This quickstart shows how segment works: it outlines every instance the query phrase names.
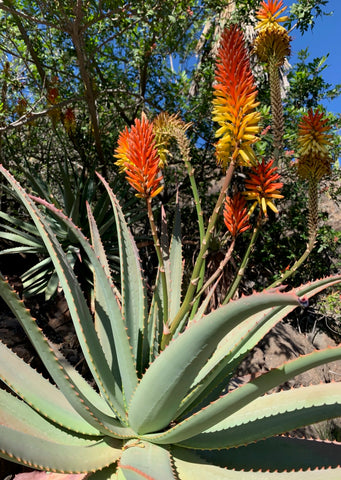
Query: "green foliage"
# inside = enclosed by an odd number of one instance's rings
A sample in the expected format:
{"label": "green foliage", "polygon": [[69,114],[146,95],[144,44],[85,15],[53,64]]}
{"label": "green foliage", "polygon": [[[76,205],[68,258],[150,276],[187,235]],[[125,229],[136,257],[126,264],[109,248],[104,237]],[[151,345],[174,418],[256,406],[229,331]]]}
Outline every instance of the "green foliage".
{"label": "green foliage", "polygon": [[290,25],[295,24],[302,34],[309,29],[313,29],[315,23],[315,19],[320,16],[329,14],[324,11],[323,7],[328,6],[328,0],[300,0],[297,2],[292,4],[290,8]]}
{"label": "green foliage", "polygon": [[[40,173],[33,166],[28,170],[23,170],[24,176],[31,186],[31,194],[39,196],[59,208],[80,227],[88,237],[90,234],[86,204],[93,204],[94,214],[105,245],[113,274],[118,271],[118,248],[114,220],[108,212],[109,199],[105,193],[101,192],[94,172],[87,173],[84,169],[76,171],[72,170],[72,164],[66,161],[64,165],[59,165],[59,177],[53,176],[48,183],[43,180]],[[0,212],[1,223],[0,228],[0,237],[10,244],[15,244],[14,247],[5,248],[1,251],[0,255],[27,254],[35,256],[36,262],[26,271],[22,273],[21,278],[23,286],[23,293],[25,297],[44,294],[46,301],[54,296],[59,285],[58,276],[37,228],[28,221],[24,221],[17,215]],[[93,281],[93,277],[80,243],[73,233],[60,222],[58,217],[47,209],[46,213],[50,227],[56,236],[67,256],[69,264],[75,271],[80,279],[84,290],[90,298]],[[53,184],[53,189],[49,186]]]}
{"label": "green foliage", "polygon": [[298,62],[289,73],[288,78],[290,85],[290,90],[288,93],[288,106],[292,107],[296,109],[304,107],[308,109],[317,106],[322,100],[333,99],[340,95],[341,89],[341,84],[333,86],[327,83],[323,78],[322,73],[328,66],[326,62],[328,58],[328,54],[320,58],[314,58],[312,61],[306,62],[309,57],[308,49],[298,51]]}

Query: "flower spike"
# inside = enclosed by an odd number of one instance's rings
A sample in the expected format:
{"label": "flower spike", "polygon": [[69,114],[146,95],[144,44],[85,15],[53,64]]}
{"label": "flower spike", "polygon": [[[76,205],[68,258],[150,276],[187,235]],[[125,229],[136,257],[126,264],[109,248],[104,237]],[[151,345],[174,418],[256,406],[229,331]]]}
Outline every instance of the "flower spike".
{"label": "flower spike", "polygon": [[219,50],[215,78],[217,83],[214,85],[213,120],[219,123],[220,127],[216,133],[216,137],[220,137],[216,147],[217,162],[225,169],[231,161],[247,166],[255,164],[255,156],[251,146],[257,139],[259,128],[260,113],[255,110],[259,104],[256,100],[257,92],[250,66],[248,54],[244,42],[244,36],[237,26],[232,26],[223,33]]}
{"label": "flower spike", "polygon": [[245,197],[239,192],[232,197],[226,197],[224,208],[224,222],[232,237],[234,238],[241,233],[242,233],[252,227],[249,221],[249,215],[247,211]]}
{"label": "flower spike", "polygon": [[134,124],[129,132],[127,127],[120,135],[117,148],[114,156],[118,159],[116,163],[119,167],[121,173],[125,172],[127,180],[134,189],[138,192],[136,196],[147,199],[154,197],[162,191],[163,187],[160,183],[163,177],[160,174],[160,160],[155,143],[155,136],[153,132],[153,124],[147,120],[145,116],[142,116],[142,120],[136,119]]}
{"label": "flower spike", "polygon": [[278,198],[283,198],[279,191],[283,187],[283,183],[276,181],[281,177],[277,172],[277,167],[273,167],[274,160],[270,160],[267,164],[264,159],[260,164],[252,168],[248,179],[245,184],[246,190],[244,193],[246,199],[254,202],[249,213],[251,214],[258,204],[261,206],[264,216],[267,217],[267,206],[276,213],[278,213],[278,211],[272,200]]}
{"label": "flower spike", "polygon": [[287,21],[289,17],[285,16],[280,16],[286,9],[288,7],[283,7],[283,0],[269,0],[267,1],[262,1],[259,9],[257,13],[257,18],[261,21],[257,24],[256,28],[261,30],[267,28],[275,23],[279,24],[279,23]]}
{"label": "flower spike", "polygon": [[257,56],[267,67],[269,75],[271,103],[272,121],[272,125],[274,137],[274,150],[273,154],[277,164],[278,162],[282,148],[282,143],[284,131],[284,122],[279,68],[284,64],[286,57],[290,57],[290,43],[291,39],[286,29],[278,23],[285,21],[289,17],[280,16],[286,8],[283,4],[282,0],[268,0],[261,3],[261,7],[257,13],[257,16],[260,21],[256,27],[259,31],[254,43],[254,52]]}
{"label": "flower spike", "polygon": [[299,156],[298,169],[298,173],[301,178],[306,179],[310,177],[318,181],[325,175],[330,174],[330,164],[332,159],[328,151],[331,135],[328,133],[330,128],[327,124],[328,119],[324,117],[324,114],[317,109],[314,113],[311,108],[307,115],[303,116],[298,128],[298,142],[299,146],[298,151]]}

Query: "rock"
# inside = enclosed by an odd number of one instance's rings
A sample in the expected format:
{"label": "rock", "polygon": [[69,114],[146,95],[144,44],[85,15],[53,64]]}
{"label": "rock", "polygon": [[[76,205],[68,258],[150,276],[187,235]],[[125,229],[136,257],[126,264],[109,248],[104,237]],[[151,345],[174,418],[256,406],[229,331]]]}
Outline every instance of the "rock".
{"label": "rock", "polygon": [[[314,337],[313,342],[305,335],[294,329],[291,325],[283,323],[278,323],[262,340],[244,360],[240,367],[232,388],[274,368],[301,355],[310,353],[317,349],[321,349],[330,346],[336,346],[335,342],[324,333],[320,332]],[[295,377],[289,381],[273,390],[273,392],[303,386],[308,386],[312,384],[328,383],[332,381],[339,381],[341,378],[341,361],[336,361],[310,370],[302,374]],[[290,434],[292,435],[333,440],[340,440],[341,432],[341,418],[328,421],[296,430]]]}

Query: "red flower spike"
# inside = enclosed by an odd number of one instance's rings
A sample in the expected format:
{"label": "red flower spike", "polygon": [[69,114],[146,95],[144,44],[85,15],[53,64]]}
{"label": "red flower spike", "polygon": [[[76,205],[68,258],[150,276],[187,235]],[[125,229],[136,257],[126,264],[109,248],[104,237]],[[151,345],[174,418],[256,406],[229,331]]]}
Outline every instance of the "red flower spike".
{"label": "red flower spike", "polygon": [[246,206],[246,201],[241,193],[237,193],[231,198],[227,196],[225,201],[223,214],[224,216],[224,222],[231,235],[235,238],[239,234],[251,228],[249,221],[249,215]]}
{"label": "red flower spike", "polygon": [[128,127],[120,134],[114,156],[118,159],[116,163],[120,168],[121,173],[124,172],[129,183],[138,193],[135,195],[141,198],[152,198],[162,191],[163,187],[159,185],[163,178],[160,174],[160,168],[159,166],[160,160],[155,143],[155,136],[153,132],[153,123],[148,121],[144,115],[141,121],[137,118],[134,123],[129,132]]}
{"label": "red flower spike", "polygon": [[283,198],[279,191],[283,186],[283,182],[276,182],[281,177],[277,172],[277,167],[273,167],[274,160],[270,160],[267,164],[264,159],[259,165],[252,167],[248,180],[246,180],[245,185],[246,189],[243,193],[248,201],[249,200],[254,201],[249,213],[251,214],[258,204],[261,206],[264,216],[267,216],[267,206],[276,213],[278,213],[278,211],[271,199]]}
{"label": "red flower spike", "polygon": [[237,162],[242,165],[249,166],[255,163],[255,156],[251,146],[257,139],[259,127],[260,114],[254,110],[259,104],[256,100],[257,92],[250,66],[249,58],[242,33],[236,25],[224,30],[218,54],[215,77],[216,81],[213,104],[213,120],[219,123],[220,127],[216,133],[216,137],[221,137],[216,146],[216,153],[218,162],[225,170],[228,163],[232,161]]}

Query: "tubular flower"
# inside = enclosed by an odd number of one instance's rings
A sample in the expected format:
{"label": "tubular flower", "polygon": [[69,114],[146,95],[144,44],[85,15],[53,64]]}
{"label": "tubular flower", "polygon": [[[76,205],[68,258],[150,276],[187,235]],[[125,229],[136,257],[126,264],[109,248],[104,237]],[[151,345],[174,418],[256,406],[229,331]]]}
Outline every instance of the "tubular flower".
{"label": "tubular flower", "polygon": [[285,58],[289,56],[291,52],[290,47],[290,37],[285,28],[279,25],[274,25],[270,28],[261,30],[256,38],[254,45],[254,51],[261,62],[268,63],[272,57],[274,59],[277,67],[283,65]]}
{"label": "tubular flower", "polygon": [[255,40],[254,51],[262,63],[269,63],[272,59],[277,67],[283,65],[285,58],[290,56],[290,37],[286,29],[278,23],[288,20],[288,17],[284,16],[280,17],[280,14],[287,8],[283,6],[282,0],[268,0],[267,2],[263,1],[261,7],[257,13],[257,17],[260,21],[256,27],[259,31],[259,33]]}
{"label": "tubular flower", "polygon": [[318,182],[324,175],[328,175],[332,169],[330,165],[332,159],[328,151],[331,135],[328,133],[330,128],[327,124],[328,119],[323,117],[323,112],[315,111],[315,114],[311,108],[306,116],[302,118],[298,128],[298,154],[299,158],[298,165],[298,173],[301,178],[306,179],[313,179]]}
{"label": "tubular flower", "polygon": [[256,135],[259,131],[260,113],[254,111],[259,104],[256,100],[257,93],[242,32],[236,26],[232,26],[223,33],[218,54],[215,77],[213,109],[213,120],[219,123],[220,127],[215,135],[220,138],[216,146],[216,154],[218,163],[225,169],[229,161],[237,162],[241,165],[249,166],[255,163],[255,156],[251,146],[257,139]]}
{"label": "tubular flower", "polygon": [[288,16],[280,16],[286,9],[288,7],[283,7],[283,0],[269,0],[267,1],[262,1],[259,9],[257,13],[257,18],[261,21],[257,24],[256,28],[261,30],[269,28],[275,25],[288,20]]}
{"label": "tubular flower", "polygon": [[224,213],[223,211],[225,225],[230,232],[231,236],[235,238],[238,234],[242,233],[252,227],[249,221],[249,215],[246,206],[246,201],[244,196],[239,192],[231,198],[227,196],[224,205]]}
{"label": "tubular flower", "polygon": [[136,196],[147,199],[155,197],[164,187],[159,185],[163,178],[160,174],[160,170],[159,166],[160,160],[155,143],[155,136],[153,132],[153,124],[147,120],[144,115],[141,121],[136,118],[134,124],[129,131],[127,127],[120,135],[118,141],[118,146],[114,156],[118,159],[116,163],[119,167],[121,173],[125,172],[128,183],[138,192]]}
{"label": "tubular flower", "polygon": [[283,183],[276,181],[281,177],[277,172],[278,168],[273,166],[275,160],[270,160],[267,164],[264,159],[259,165],[252,167],[251,172],[249,175],[249,179],[245,182],[246,191],[243,192],[247,200],[250,200],[254,202],[250,210],[249,214],[251,214],[258,204],[261,206],[264,216],[267,216],[267,206],[276,213],[279,213],[272,200],[278,198],[283,198],[279,191],[283,187]]}

